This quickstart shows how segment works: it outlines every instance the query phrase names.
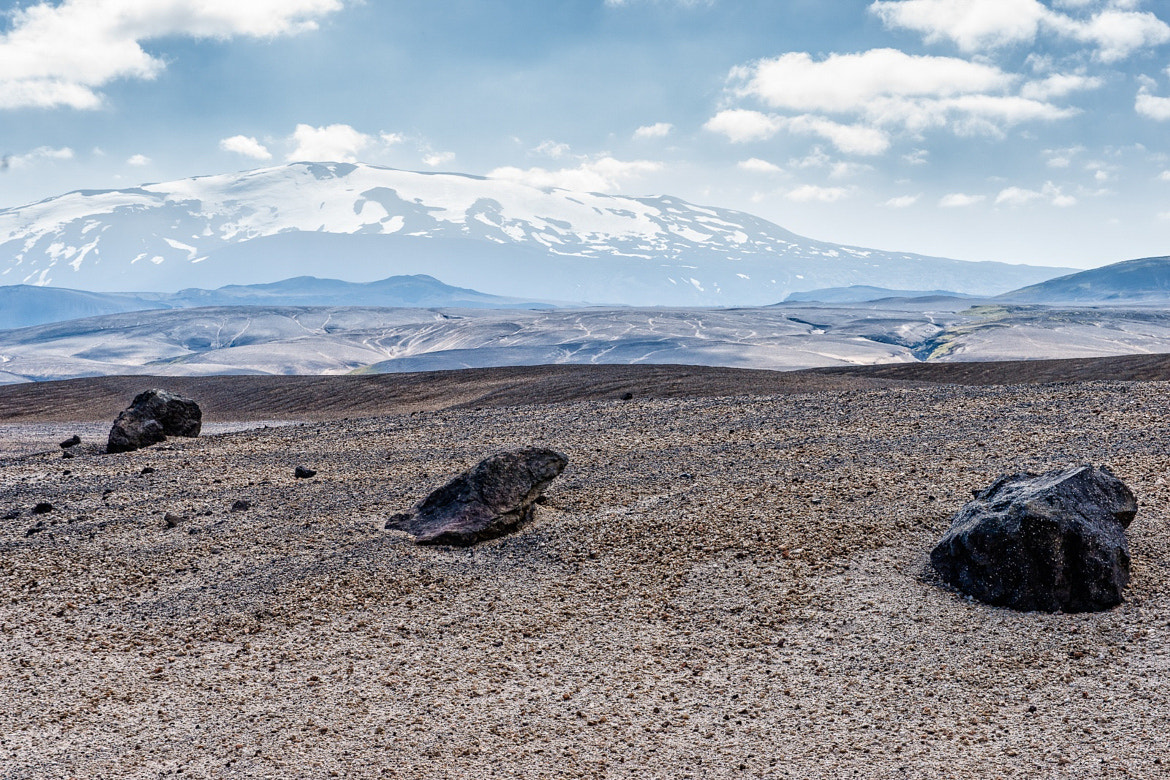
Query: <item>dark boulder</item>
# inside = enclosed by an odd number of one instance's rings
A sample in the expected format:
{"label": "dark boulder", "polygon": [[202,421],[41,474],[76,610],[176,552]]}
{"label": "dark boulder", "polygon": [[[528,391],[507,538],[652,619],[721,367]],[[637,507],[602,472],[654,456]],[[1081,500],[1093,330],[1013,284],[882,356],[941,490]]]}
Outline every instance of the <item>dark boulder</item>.
{"label": "dark boulder", "polygon": [[118,415],[109,434],[107,449],[110,453],[129,452],[164,441],[168,436],[197,437],[201,430],[202,412],[196,402],[164,390],[154,389],[138,394],[129,407]]}
{"label": "dark boulder", "polygon": [[536,500],[568,464],[567,456],[551,450],[532,448],[501,453],[490,457],[433,492],[410,511],[391,518],[385,527],[404,530],[413,535],[417,543],[467,545],[506,534],[532,517]]}
{"label": "dark boulder", "polygon": [[931,563],[945,581],[979,601],[1024,611],[1073,612],[1099,611],[1118,605],[1130,576],[1130,559],[1125,531],[1135,515],[1138,506],[1131,490],[1106,468],[1087,465],[1039,474],[1025,473],[1002,476],[957,512],[948,531],[931,553]]}
{"label": "dark boulder", "polygon": [[81,444],[81,438],[77,435],[73,435],[72,437],[64,441],[60,442],[59,447],[63,449],[66,449],[77,446]]}
{"label": "dark boulder", "polygon": [[297,479],[308,479],[316,476],[317,471],[302,465],[297,465],[294,470],[294,477]]}

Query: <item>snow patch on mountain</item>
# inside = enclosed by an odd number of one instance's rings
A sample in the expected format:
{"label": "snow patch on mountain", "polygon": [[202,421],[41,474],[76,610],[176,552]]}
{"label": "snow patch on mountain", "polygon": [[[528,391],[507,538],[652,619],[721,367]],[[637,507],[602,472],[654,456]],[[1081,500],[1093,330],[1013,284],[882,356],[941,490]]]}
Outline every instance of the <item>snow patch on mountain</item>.
{"label": "snow patch on mountain", "polygon": [[944,286],[980,293],[1000,292],[1058,275],[1063,269],[971,263],[841,246],[803,238],[769,222],[740,212],[696,206],[672,197],[636,198],[538,188],[515,182],[459,174],[410,172],[362,164],[298,163],[235,174],[214,175],[120,190],[75,192],[19,208],[0,210],[0,282],[104,289],[160,290],[270,281],[296,274],[321,273],[362,281],[403,273],[433,273],[452,283],[498,293],[532,297],[624,303],[737,305],[775,302],[793,290],[867,283],[888,286]]}

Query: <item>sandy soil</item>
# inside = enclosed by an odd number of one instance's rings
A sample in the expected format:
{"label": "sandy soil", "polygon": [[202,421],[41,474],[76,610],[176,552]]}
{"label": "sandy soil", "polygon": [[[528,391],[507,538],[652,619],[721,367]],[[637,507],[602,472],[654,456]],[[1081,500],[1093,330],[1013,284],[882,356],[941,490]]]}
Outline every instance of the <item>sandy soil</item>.
{"label": "sandy soil", "polygon": [[[838,777],[1074,778],[1170,776],[1170,553],[1168,384],[1096,382],[1024,387],[875,387],[713,397],[647,397],[411,412],[177,440],[137,453],[105,457],[92,444],[68,461],[57,452],[0,459],[0,525],[0,778],[317,777]],[[973,603],[929,581],[924,557],[970,492],[1004,472],[1081,463],[1107,463],[1136,491],[1142,507],[1130,530],[1134,581],[1121,608],[1093,615],[1021,614]],[[515,535],[470,549],[415,547],[403,534],[382,530],[385,519],[488,453],[533,444],[561,449],[571,460],[532,523]],[[313,481],[292,478],[301,462],[320,471]],[[52,502],[51,513],[32,515],[37,502]],[[164,511],[183,519],[167,529]]]}

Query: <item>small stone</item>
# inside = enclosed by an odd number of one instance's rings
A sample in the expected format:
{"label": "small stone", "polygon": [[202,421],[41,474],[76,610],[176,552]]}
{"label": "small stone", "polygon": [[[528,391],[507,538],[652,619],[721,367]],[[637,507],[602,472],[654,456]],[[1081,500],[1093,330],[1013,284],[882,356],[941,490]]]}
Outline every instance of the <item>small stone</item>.
{"label": "small stone", "polygon": [[43,521],[35,526],[27,529],[25,533],[25,537],[27,538],[46,530],[47,526]]}
{"label": "small stone", "polygon": [[621,397],[622,401],[627,401],[631,400],[635,397],[632,392],[625,392]]}
{"label": "small stone", "polygon": [[302,465],[297,465],[294,471],[294,477],[298,479],[307,479],[316,476],[317,472],[314,470]]}
{"label": "small stone", "polygon": [[232,504],[231,511],[236,512],[241,512],[249,510],[251,506],[250,502],[241,499],[236,501]]}
{"label": "small stone", "polygon": [[190,526],[187,531],[189,535],[197,535],[203,532],[203,528],[200,526]]}
{"label": "small stone", "polygon": [[77,446],[81,444],[81,438],[77,435],[73,435],[72,437],[64,441],[60,442],[59,447],[65,449]]}
{"label": "small stone", "polygon": [[37,515],[46,514],[52,512],[54,508],[52,504],[48,502],[40,502],[35,505],[32,510],[32,514]]}
{"label": "small stone", "polygon": [[147,475],[155,473],[155,469],[152,467],[145,467],[141,470],[140,474]]}
{"label": "small stone", "polygon": [[11,520],[19,518],[21,514],[19,510],[11,510],[3,516],[3,520]]}
{"label": "small stone", "polygon": [[74,453],[68,450],[64,450],[62,454],[62,458],[66,459],[70,459],[75,457]]}
{"label": "small stone", "polygon": [[168,512],[164,514],[164,523],[166,528],[175,528],[181,523],[183,519],[181,516]]}

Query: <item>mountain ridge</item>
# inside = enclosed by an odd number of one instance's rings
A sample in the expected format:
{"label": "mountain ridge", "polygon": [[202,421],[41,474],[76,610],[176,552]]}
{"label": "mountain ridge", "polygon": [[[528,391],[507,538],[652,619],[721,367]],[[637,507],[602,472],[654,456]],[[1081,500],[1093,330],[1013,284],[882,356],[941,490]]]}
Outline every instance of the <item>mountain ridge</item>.
{"label": "mountain ridge", "polygon": [[516,182],[462,174],[406,171],[353,163],[295,163],[232,174],[219,174],[116,190],[80,190],[25,206],[0,210],[0,281],[109,291],[131,289],[158,291],[259,283],[322,271],[359,281],[426,272],[456,286],[529,299],[639,305],[766,305],[795,290],[861,284],[914,289],[935,287],[980,294],[998,293],[1053,277],[1069,269],[968,262],[848,246],[810,239],[745,212],[691,204],[671,196],[639,198],[538,188]]}

